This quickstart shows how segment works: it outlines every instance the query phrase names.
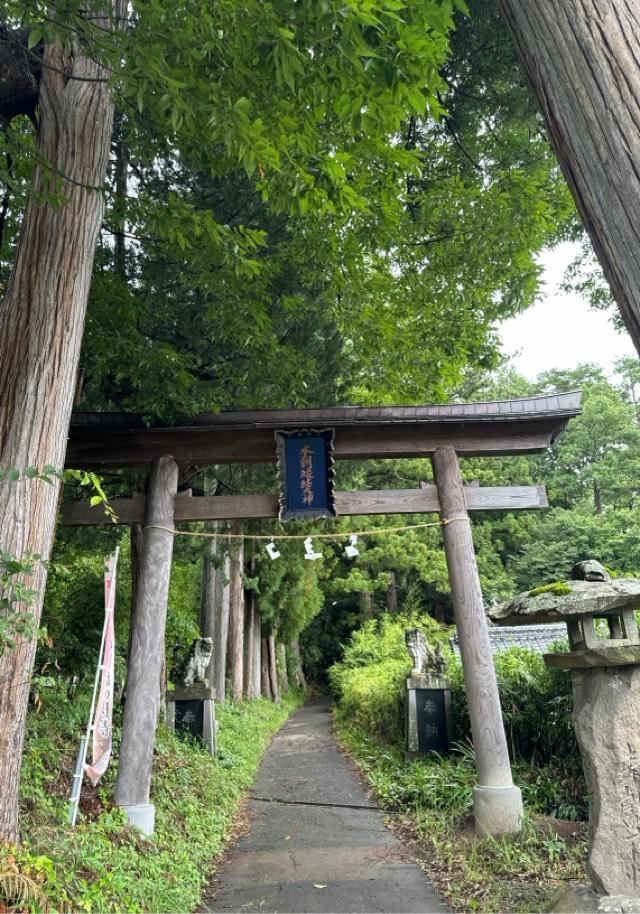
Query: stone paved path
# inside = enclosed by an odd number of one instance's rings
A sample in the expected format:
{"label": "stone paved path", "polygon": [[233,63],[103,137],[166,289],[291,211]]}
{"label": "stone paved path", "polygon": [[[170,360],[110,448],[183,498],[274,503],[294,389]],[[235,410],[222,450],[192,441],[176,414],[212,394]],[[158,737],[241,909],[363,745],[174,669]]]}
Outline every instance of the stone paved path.
{"label": "stone paved path", "polygon": [[407,851],[382,822],[382,815],[364,792],[355,772],[338,750],[331,736],[330,704],[325,701],[313,701],[301,708],[276,735],[262,763],[249,805],[251,832],[240,840],[214,882],[201,910],[207,912],[323,912],[327,914],[342,912],[444,912],[448,910],[421,869],[412,862]]}

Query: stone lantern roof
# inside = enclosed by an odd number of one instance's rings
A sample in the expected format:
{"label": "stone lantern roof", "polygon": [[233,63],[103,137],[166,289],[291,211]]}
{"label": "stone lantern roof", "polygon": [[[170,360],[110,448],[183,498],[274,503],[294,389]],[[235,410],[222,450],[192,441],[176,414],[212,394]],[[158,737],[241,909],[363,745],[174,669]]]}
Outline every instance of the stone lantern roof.
{"label": "stone lantern roof", "polygon": [[571,649],[570,653],[553,653],[544,655],[547,665],[571,669],[605,666],[640,664],[640,638],[635,612],[640,606],[640,578],[620,578],[612,580],[601,565],[593,560],[575,565],[570,580],[542,586],[520,594],[511,600],[488,609],[488,616],[495,624],[513,626],[565,622]]}
{"label": "stone lantern roof", "polygon": [[640,608],[640,578],[621,578],[607,581],[587,581],[571,580],[548,585],[519,594],[510,601],[488,608],[487,614],[494,623],[502,625],[525,625],[564,622],[568,618],[589,615],[603,616],[629,609]]}

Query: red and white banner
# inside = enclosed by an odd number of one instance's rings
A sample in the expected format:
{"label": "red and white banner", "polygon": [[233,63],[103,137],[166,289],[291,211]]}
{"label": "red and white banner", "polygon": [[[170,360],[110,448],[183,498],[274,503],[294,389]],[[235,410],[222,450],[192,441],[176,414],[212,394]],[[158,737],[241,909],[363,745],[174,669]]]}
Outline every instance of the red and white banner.
{"label": "red and white banner", "polygon": [[85,764],[85,771],[92,784],[96,785],[108,766],[112,749],[112,717],[113,707],[115,647],[114,618],[116,583],[116,571],[118,555],[118,551],[108,560],[105,575],[105,614],[102,657],[100,662],[101,672],[100,690],[93,719],[92,764]]}

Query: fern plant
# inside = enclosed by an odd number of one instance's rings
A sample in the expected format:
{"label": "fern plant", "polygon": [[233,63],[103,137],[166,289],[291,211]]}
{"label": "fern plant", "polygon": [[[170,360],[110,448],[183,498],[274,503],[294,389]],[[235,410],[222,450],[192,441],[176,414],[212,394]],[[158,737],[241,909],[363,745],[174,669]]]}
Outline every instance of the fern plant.
{"label": "fern plant", "polygon": [[38,884],[35,880],[22,873],[15,872],[0,873],[0,897],[8,906],[21,908],[29,904],[36,904],[39,910],[45,912],[49,910],[47,901]]}

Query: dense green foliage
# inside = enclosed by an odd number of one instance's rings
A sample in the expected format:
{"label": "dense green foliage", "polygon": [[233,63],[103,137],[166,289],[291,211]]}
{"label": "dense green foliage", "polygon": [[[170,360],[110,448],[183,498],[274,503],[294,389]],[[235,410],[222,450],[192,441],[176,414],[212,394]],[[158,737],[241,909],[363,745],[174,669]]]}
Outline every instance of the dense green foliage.
{"label": "dense green foliage", "polygon": [[[36,665],[36,676],[71,678],[75,676],[81,681],[92,681],[99,649],[104,615],[104,564],[117,543],[121,549],[118,566],[115,623],[116,627],[116,681],[122,685],[125,678],[130,623],[131,587],[130,536],[127,528],[106,528],[80,532],[68,529],[60,532],[52,557],[43,613],[43,622],[47,637],[39,646]],[[169,593],[166,638],[167,662],[170,670],[176,653],[181,654],[199,634],[199,618],[201,594],[201,552],[189,545],[185,549],[180,542],[176,548]]]}
{"label": "dense green foliage", "polygon": [[215,760],[195,744],[181,741],[161,727],[155,753],[152,799],[156,806],[156,833],[152,842],[141,837],[135,829],[128,827],[123,813],[111,805],[115,768],[113,764],[96,790],[85,785],[81,809],[85,813],[73,831],[66,824],[71,774],[80,731],[84,724],[88,704],[80,699],[71,703],[59,695],[40,715],[31,715],[23,770],[22,815],[24,841],[19,847],[0,847],[0,904],[3,898],[2,874],[17,872],[32,882],[38,910],[50,905],[54,910],[154,912],[194,910],[198,905],[214,865],[232,831],[240,800],[248,789],[269,739],[301,700],[290,694],[280,706],[264,700],[218,709],[220,754]]}
{"label": "dense green foliage", "polygon": [[291,543],[281,542],[278,547],[282,557],[274,562],[270,559],[263,548],[256,557],[255,570],[256,575],[255,586],[258,596],[261,616],[268,629],[275,630],[282,641],[289,643],[300,634],[322,607],[323,595],[318,583],[318,572],[314,562],[306,561],[300,540]]}
{"label": "dense green foliage", "polygon": [[[112,68],[117,112],[107,187],[107,213],[95,266],[84,349],[85,408],[125,408],[153,417],[233,406],[443,399],[469,364],[491,368],[498,359],[494,322],[531,304],[537,289],[536,252],[575,230],[574,206],[524,86],[516,76],[514,52],[491,0],[419,0],[408,5],[400,0],[250,3],[142,4],[133,8],[125,29],[110,33],[93,26],[78,3],[64,4],[52,17],[26,0],[5,3],[7,23],[24,23],[32,45],[78,35]],[[0,241],[0,267],[8,273],[33,161],[32,124],[19,117],[0,132],[0,178],[6,185]]]}
{"label": "dense green foliage", "polygon": [[[440,765],[440,759],[422,760],[402,767],[401,774],[394,773],[404,742],[406,679],[412,666],[403,638],[405,629],[419,624],[432,644],[440,642],[446,645],[450,632],[429,617],[384,616],[367,623],[354,633],[345,648],[343,660],[330,669],[330,680],[338,701],[340,719],[356,730],[385,745],[380,751],[380,776],[384,778],[384,758],[391,766],[385,797],[395,790],[398,806],[407,806],[419,802],[422,806],[462,808],[470,805],[475,768],[472,755],[465,749]],[[495,655],[495,664],[509,748],[529,809],[563,818],[582,818],[586,811],[586,793],[580,759],[571,722],[572,702],[569,675],[547,668],[541,656],[527,649],[512,648]],[[464,746],[471,738],[462,668],[459,658],[452,656],[448,675],[451,680],[454,716],[455,740]]]}
{"label": "dense green foliage", "polygon": [[378,620],[372,620],[354,632],[344,649],[343,659],[329,670],[329,679],[342,712],[347,719],[367,732],[374,733],[393,743],[401,743],[404,731],[403,697],[406,678],[412,666],[406,647],[404,629],[420,624],[430,641],[445,641],[448,633],[428,616],[417,619],[404,616],[396,617],[385,615]]}
{"label": "dense green foliage", "polygon": [[[43,614],[44,630],[37,656],[36,675],[54,683],[58,677],[92,680],[99,648],[103,621],[103,582],[104,564],[117,542],[121,548],[116,606],[116,681],[124,684],[130,624],[131,589],[130,537],[127,528],[108,528],[81,531],[60,530],[52,560]],[[254,561],[248,546],[244,580],[246,590],[256,592],[265,632],[277,632],[279,639],[288,644],[295,639],[322,607],[323,601],[316,564],[305,560],[300,541],[282,547],[283,558],[273,563],[263,550],[254,552]],[[208,541],[177,538],[172,566],[165,641],[167,663],[169,674],[177,658],[181,659],[195,638],[200,636],[200,614],[202,594],[202,555]]]}
{"label": "dense green foliage", "polygon": [[[145,4],[132,10],[127,29],[110,34],[95,28],[78,3],[67,4],[51,17],[24,0],[10,0],[6,21],[31,29],[30,42],[66,40],[75,30],[113,69],[116,119],[106,193],[107,211],[94,271],[83,352],[84,388],[81,408],[137,410],[150,420],[219,407],[308,405],[446,399],[470,365],[487,370],[498,362],[495,322],[528,306],[537,291],[536,252],[575,230],[574,207],[534,110],[514,70],[515,56],[491,0],[474,0],[469,9],[453,0],[323,2],[235,3]],[[397,587],[403,603],[410,588],[445,619],[450,609],[439,533],[390,536],[370,546],[349,570],[331,548],[321,573],[291,548],[277,564],[259,557],[247,576],[258,593],[265,622],[294,638],[320,608],[320,588],[354,617],[350,594],[369,594],[374,607]],[[85,643],[78,635],[84,614],[97,605],[97,569],[114,542],[111,532],[95,537],[87,560],[65,532],[59,536],[45,618],[52,631],[53,651],[42,649],[43,662],[57,660],[67,672],[79,672],[95,638],[91,615]],[[10,266],[33,158],[32,125],[17,117],[2,134],[7,166],[0,257],[5,274]],[[167,646],[169,659],[196,634],[198,550],[177,549]],[[219,469],[180,481],[197,491],[262,491],[274,488],[270,477]],[[500,595],[510,590],[503,564],[486,542],[482,574]],[[355,468],[346,487],[375,486],[375,474],[405,476],[404,469],[379,467]],[[112,494],[141,490],[145,479],[133,474],[106,480]],[[119,644],[127,643],[126,595],[120,598]],[[414,462],[409,485],[430,472],[423,462]]]}

